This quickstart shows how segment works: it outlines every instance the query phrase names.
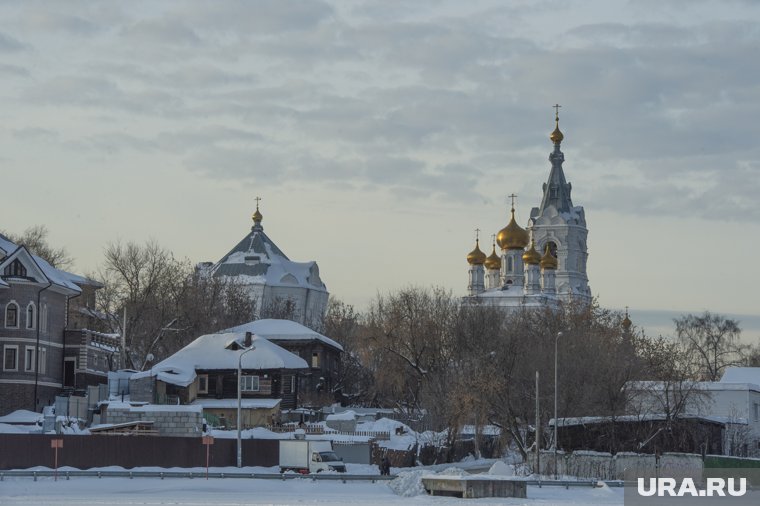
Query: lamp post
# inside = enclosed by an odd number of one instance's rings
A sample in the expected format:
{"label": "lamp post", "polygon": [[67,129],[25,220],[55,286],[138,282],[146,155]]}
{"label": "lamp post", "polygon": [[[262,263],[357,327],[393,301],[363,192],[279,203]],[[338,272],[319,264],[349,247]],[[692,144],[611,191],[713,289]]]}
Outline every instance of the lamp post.
{"label": "lamp post", "polygon": [[555,479],[558,479],[558,467],[557,469],[558,462],[557,457],[558,435],[558,412],[557,408],[558,402],[558,340],[563,334],[561,331],[557,333],[555,340],[555,353],[554,388],[554,444],[553,453],[554,461]]}
{"label": "lamp post", "polygon": [[242,467],[242,455],[241,432],[241,384],[242,362],[243,355],[255,349],[255,346],[251,345],[250,347],[245,349],[240,353],[239,357],[237,375],[237,466],[238,468]]}

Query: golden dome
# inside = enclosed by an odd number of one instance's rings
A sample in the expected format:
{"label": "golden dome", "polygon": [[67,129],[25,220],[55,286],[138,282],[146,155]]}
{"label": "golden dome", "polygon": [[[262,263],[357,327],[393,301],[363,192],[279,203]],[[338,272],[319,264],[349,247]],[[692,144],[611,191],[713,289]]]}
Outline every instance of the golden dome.
{"label": "golden dome", "polygon": [[628,313],[628,308],[626,307],[625,317],[622,321],[622,326],[624,330],[628,331],[632,325],[632,321],[630,319]]}
{"label": "golden dome", "polygon": [[523,249],[529,244],[529,237],[528,232],[517,224],[514,217],[515,210],[512,207],[511,212],[511,219],[507,226],[498,232],[497,237],[497,243],[502,250],[509,249]]}
{"label": "golden dome", "polygon": [[467,256],[467,262],[471,265],[480,265],[484,264],[486,260],[486,256],[479,248],[479,242],[480,241],[476,240],[476,245],[473,251],[470,252]]}
{"label": "golden dome", "polygon": [[540,263],[540,267],[543,269],[549,269],[553,270],[557,269],[558,265],[558,260],[551,254],[548,243],[544,254],[541,258]]}
{"label": "golden dome", "polygon": [[550,141],[551,139],[554,144],[561,143],[561,142],[564,138],[563,134],[560,130],[557,123],[557,125],[554,130],[550,135]]}
{"label": "golden dome", "polygon": [[490,270],[499,270],[501,267],[501,259],[495,251],[495,245],[494,243],[492,252],[485,261],[485,267]]}
{"label": "golden dome", "polygon": [[259,223],[262,221],[263,217],[259,210],[258,205],[257,206],[256,210],[252,216],[252,218],[255,223]]}
{"label": "golden dome", "polygon": [[537,252],[535,248],[535,244],[533,240],[531,240],[531,246],[529,250],[523,254],[522,258],[525,263],[531,265],[539,265],[541,260],[541,255]]}

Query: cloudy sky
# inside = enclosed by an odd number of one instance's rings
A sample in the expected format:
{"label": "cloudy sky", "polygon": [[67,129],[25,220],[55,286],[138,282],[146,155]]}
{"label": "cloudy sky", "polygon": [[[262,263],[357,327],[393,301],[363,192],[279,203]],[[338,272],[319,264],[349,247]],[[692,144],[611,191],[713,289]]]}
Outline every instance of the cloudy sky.
{"label": "cloudy sky", "polygon": [[410,285],[441,285],[464,295],[467,281],[466,253],[472,249],[475,227],[489,236],[508,223],[507,194],[518,193],[517,217],[524,226],[548,173],[554,103],[560,102],[566,177],[572,182],[574,203],[585,207],[589,226],[589,281],[602,306],[640,311],[712,311],[758,317],[760,221],[760,58],[760,3],[748,0],[524,1],[219,1],[42,2],[0,1],[0,172],[4,209],[0,227],[14,232],[45,223],[55,244],[64,245],[75,258],[77,272],[93,272],[108,241],[156,241],[192,261],[218,260],[250,229],[255,196],[261,196],[265,231],[293,260],[317,260],[330,293],[361,308],[376,295]]}

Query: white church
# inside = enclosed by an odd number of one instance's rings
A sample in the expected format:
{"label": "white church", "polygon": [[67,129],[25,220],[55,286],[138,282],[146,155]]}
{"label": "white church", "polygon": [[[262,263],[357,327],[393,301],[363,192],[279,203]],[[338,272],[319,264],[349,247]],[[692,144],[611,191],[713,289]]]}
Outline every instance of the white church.
{"label": "white church", "polygon": [[264,232],[262,224],[263,216],[260,211],[257,198],[256,210],[252,217],[254,224],[248,234],[217,263],[205,262],[196,266],[202,275],[231,279],[245,288],[254,302],[254,318],[260,317],[273,307],[288,308],[293,315],[288,318],[308,326],[322,321],[326,311],[329,294],[320,276],[317,261],[299,262],[291,261]]}
{"label": "white church", "polygon": [[[569,301],[590,302],[592,298],[587,275],[587,228],[583,206],[574,206],[571,199],[571,184],[567,182],[563,170],[564,155],[560,149],[564,137],[559,128],[558,113],[555,117],[556,127],[549,137],[555,146],[549,157],[551,167],[547,181],[543,186],[543,195],[539,206],[532,209],[526,228],[522,228],[515,219],[514,194],[509,224],[497,233],[492,253],[488,257],[480,250],[478,238],[474,250],[467,255],[469,265],[467,301],[474,303],[483,303],[506,308],[523,308],[553,306]],[[500,255],[495,251],[498,244]]]}

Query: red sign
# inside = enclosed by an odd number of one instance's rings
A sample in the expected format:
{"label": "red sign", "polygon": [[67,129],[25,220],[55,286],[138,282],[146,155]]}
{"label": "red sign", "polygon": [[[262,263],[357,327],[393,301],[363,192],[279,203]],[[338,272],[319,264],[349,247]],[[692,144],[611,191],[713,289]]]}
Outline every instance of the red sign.
{"label": "red sign", "polygon": [[202,439],[202,444],[207,445],[213,445],[214,443],[214,437],[212,436],[203,436]]}
{"label": "red sign", "polygon": [[63,448],[63,439],[52,439],[51,442],[51,448]]}

